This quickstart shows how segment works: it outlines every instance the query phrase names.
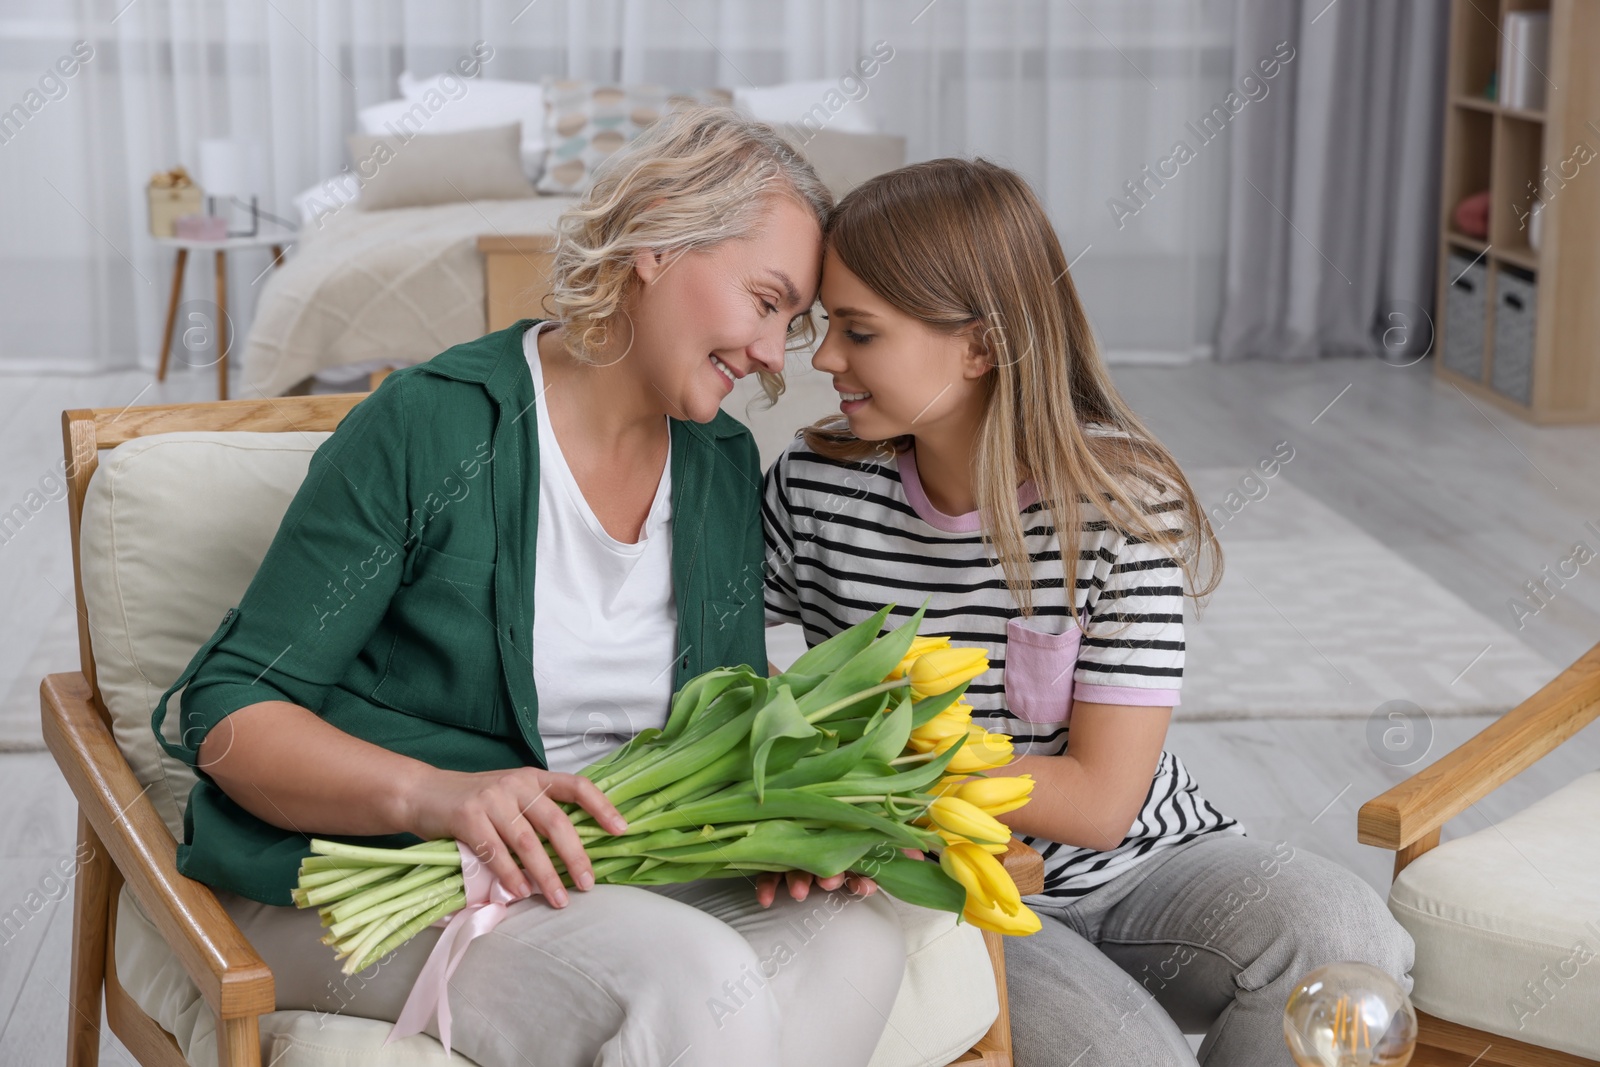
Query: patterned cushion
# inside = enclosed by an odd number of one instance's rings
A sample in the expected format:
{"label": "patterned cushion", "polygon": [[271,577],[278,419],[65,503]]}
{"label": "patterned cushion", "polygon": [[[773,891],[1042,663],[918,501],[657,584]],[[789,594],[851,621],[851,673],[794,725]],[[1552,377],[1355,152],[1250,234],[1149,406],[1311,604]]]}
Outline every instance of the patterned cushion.
{"label": "patterned cushion", "polygon": [[587,189],[599,164],[662,117],[680,107],[692,105],[732,106],[732,92],[715,88],[670,93],[663,87],[599,85],[588,81],[544,81],[546,105],[545,140],[550,150],[538,186],[540,192],[578,194]]}

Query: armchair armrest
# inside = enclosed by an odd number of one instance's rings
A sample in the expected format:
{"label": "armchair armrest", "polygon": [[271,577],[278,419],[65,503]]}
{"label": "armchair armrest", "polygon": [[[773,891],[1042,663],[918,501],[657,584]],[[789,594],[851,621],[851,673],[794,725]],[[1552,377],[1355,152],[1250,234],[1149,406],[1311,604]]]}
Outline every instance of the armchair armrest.
{"label": "armchair armrest", "polygon": [[270,970],[237,928],[208,887],[176,871],[176,843],[141,788],[92,701],[89,683],[80,672],[46,675],[40,686],[43,732],[47,744],[76,797],[82,811],[139,904],[169,944],[219,1020],[251,1018],[275,1009],[274,984]]}
{"label": "armchair armrest", "polygon": [[1007,851],[997,857],[1016,885],[1023,896],[1043,892],[1043,858],[1037,851],[1013,836],[1008,843]]}
{"label": "armchair armrest", "polygon": [[1599,643],[1549,683],[1471,739],[1421,771],[1361,806],[1358,817],[1358,841],[1399,852],[1437,835],[1444,823],[1533,764],[1600,715],[1600,647]]}

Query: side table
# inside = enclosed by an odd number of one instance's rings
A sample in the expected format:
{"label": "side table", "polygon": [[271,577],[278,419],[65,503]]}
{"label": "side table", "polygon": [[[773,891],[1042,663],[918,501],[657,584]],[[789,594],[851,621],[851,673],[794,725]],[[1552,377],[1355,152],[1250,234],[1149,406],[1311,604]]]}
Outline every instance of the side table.
{"label": "side table", "polygon": [[272,251],[272,268],[283,262],[283,247],[292,243],[295,235],[291,230],[262,223],[257,235],[232,237],[221,240],[201,240],[173,237],[155,237],[156,244],[176,250],[174,274],[160,352],[157,381],[165,380],[188,257],[190,250],[213,252],[215,264],[215,321],[219,400],[228,398],[227,361],[232,341],[227,310],[227,254],[232,251],[266,247]]}
{"label": "side table", "polygon": [[487,332],[493,332],[510,326],[521,318],[541,314],[540,305],[550,290],[549,272],[553,261],[555,238],[553,234],[480,235],[476,246],[484,258],[486,319]]}

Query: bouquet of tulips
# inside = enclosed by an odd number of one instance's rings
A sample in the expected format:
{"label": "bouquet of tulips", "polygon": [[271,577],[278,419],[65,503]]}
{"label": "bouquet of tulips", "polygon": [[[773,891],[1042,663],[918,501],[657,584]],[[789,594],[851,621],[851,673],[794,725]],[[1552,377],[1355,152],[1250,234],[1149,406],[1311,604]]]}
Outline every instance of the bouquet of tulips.
{"label": "bouquet of tulips", "polygon": [[[972,708],[960,700],[971,680],[989,668],[983,649],[952,647],[948,637],[916,637],[923,610],[888,634],[879,636],[890,606],[870,618],[805,652],[787,672],[768,678],[745,666],[712,670],[688,681],[674,697],[665,727],[647,730],[580,772],[598,785],[628,822],[625,835],[610,835],[577,805],[566,805],[600,883],[646,885],[802,869],[822,878],[859,870],[904,901],[956,913],[981,928],[1021,936],[1040,927],[994,854],[1005,852],[1011,831],[994,817],[1027,803],[1031,777],[981,777],[1012,759],[1011,738],[971,724]],[[401,849],[373,848],[314,839],[293,896],[298,907],[319,907],[327,933],[323,941],[338,950],[346,973],[357,973],[466,902],[461,852],[453,840],[432,841]],[[939,863],[913,859],[901,850],[937,850]],[[555,868],[571,886],[563,862],[547,844]]]}

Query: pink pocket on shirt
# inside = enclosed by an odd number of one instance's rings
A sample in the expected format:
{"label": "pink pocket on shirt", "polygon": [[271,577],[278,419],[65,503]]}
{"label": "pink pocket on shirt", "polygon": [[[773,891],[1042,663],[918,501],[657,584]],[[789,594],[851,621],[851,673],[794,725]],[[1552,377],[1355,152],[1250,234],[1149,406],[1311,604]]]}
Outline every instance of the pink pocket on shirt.
{"label": "pink pocket on shirt", "polygon": [[1081,641],[1081,631],[1069,618],[1066,632],[1054,634],[1037,629],[1028,624],[1033,620],[1018,617],[1008,620],[1004,675],[1004,690],[1009,711],[1021,721],[1045,724],[1065,723],[1069,719],[1072,705],[1073,675]]}

